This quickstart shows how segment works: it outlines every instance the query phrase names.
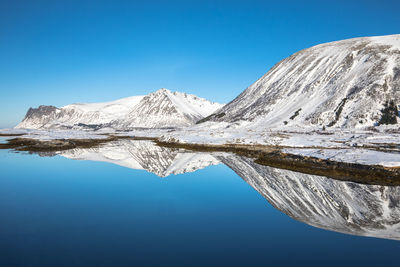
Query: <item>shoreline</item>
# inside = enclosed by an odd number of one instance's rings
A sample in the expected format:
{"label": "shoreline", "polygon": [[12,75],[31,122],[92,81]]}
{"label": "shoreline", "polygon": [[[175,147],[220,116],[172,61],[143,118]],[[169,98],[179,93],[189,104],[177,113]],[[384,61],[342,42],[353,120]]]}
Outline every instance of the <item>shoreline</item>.
{"label": "shoreline", "polygon": [[0,144],[0,149],[7,149],[32,153],[63,151],[78,148],[93,148],[101,146],[106,143],[121,140],[143,140],[152,141],[159,146],[198,152],[226,152],[253,159],[257,164],[309,174],[328,177],[338,180],[367,184],[394,186],[400,185],[400,168],[396,167],[387,167],[380,165],[371,165],[355,163],[336,161],[309,156],[300,155],[283,152],[281,147],[277,146],[259,145],[237,144],[202,144],[171,142],[162,141],[156,137],[144,137],[118,136],[106,134],[105,138],[85,139],[63,139],[43,140],[31,138],[25,138],[14,135],[7,135],[10,137],[16,137],[6,141],[6,143]]}

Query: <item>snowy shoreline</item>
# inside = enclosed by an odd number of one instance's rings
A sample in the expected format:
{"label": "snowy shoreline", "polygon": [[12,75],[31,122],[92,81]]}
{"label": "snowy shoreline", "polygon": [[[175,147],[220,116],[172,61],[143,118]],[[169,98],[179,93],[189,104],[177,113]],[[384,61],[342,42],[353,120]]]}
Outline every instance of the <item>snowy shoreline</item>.
{"label": "snowy shoreline", "polygon": [[264,132],[259,135],[255,132],[250,135],[240,138],[237,132],[226,133],[222,138],[215,131],[190,133],[187,128],[181,130],[161,129],[152,129],[123,132],[106,132],[59,130],[40,130],[6,129],[0,130],[0,135],[4,136],[9,135],[9,142],[0,144],[0,148],[31,152],[62,151],[82,147],[97,147],[106,143],[122,139],[145,139],[154,141],[159,145],[198,151],[207,151],[211,153],[221,151],[232,153],[238,153],[254,159],[264,165],[273,165],[283,168],[307,173],[309,167],[313,173],[346,180],[351,173],[355,173],[357,177],[357,182],[373,183],[376,176],[380,176],[379,181],[386,178],[385,184],[397,183],[400,173],[400,135],[396,133],[361,131],[357,132],[341,132],[334,133],[274,131]]}
{"label": "snowy shoreline", "polygon": [[400,167],[400,133],[362,131],[319,132],[315,131],[279,131],[259,132],[253,131],[244,133],[239,131],[222,131],[210,129],[206,131],[194,128],[184,128],[182,129],[142,129],[124,132],[106,131],[53,130],[11,129],[0,129],[0,134],[4,139],[20,138],[31,139],[41,141],[62,140],[107,139],[111,136],[116,137],[148,138],[167,143],[174,143],[192,145],[208,145],[212,146],[227,145],[238,145],[248,147],[263,147],[268,150],[272,148],[290,154],[344,162],[368,165],[380,165],[386,167]]}

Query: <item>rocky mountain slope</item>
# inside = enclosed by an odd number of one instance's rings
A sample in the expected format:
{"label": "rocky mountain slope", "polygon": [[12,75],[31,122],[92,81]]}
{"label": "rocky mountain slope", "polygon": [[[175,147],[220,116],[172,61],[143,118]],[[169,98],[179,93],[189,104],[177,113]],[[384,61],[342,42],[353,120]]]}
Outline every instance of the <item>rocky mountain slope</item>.
{"label": "rocky mountain slope", "polygon": [[400,35],[358,38],[322,44],[298,52],[280,62],[236,98],[205,120],[232,122],[252,122],[246,126],[252,128],[273,128],[297,126],[306,127],[311,126],[320,127],[360,128],[389,123],[400,123],[397,107],[400,103]]}
{"label": "rocky mountain slope", "polygon": [[78,104],[72,104],[59,108],[52,106],[41,106],[37,108],[30,108],[22,122],[17,125],[16,128],[37,129],[78,129],[82,128],[97,129],[107,127],[124,130],[137,127],[149,128],[170,127],[180,127],[190,125],[210,114],[222,106],[221,104],[212,102],[196,96],[177,92],[172,92],[166,89],[161,89],[145,96],[134,96],[110,102],[102,103]]}
{"label": "rocky mountain slope", "polygon": [[135,127],[152,128],[175,127],[181,127],[188,126],[209,115],[222,106],[222,105],[193,95],[177,92],[172,92],[166,89],[161,89],[143,97],[139,103],[124,117],[112,123],[123,129]]}

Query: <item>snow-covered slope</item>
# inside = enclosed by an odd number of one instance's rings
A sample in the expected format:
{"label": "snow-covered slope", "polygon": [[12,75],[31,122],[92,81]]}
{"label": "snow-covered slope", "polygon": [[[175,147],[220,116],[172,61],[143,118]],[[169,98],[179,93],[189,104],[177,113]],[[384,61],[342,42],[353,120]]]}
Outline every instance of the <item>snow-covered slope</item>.
{"label": "snow-covered slope", "polygon": [[209,115],[223,106],[219,103],[211,102],[205,99],[197,97],[198,96],[177,92],[172,92],[166,89],[161,89],[143,97],[139,103],[123,118],[112,123],[123,129],[135,127],[153,128],[172,127],[179,127],[188,126]]}
{"label": "snow-covered slope", "polygon": [[52,106],[41,106],[37,108],[30,108],[22,122],[17,125],[16,128],[36,129],[49,128],[61,128],[77,126],[80,124],[91,125],[100,125],[107,124],[114,120],[116,120],[127,115],[133,107],[137,105],[144,96],[135,96],[131,97],[125,98],[110,102],[98,103],[82,103],[69,105],[59,108]]}
{"label": "snow-covered slope", "polygon": [[400,105],[400,35],[358,38],[318,45],[298,52],[280,62],[236,98],[207,119],[214,121],[224,121],[228,122],[251,121],[250,128],[273,128],[297,126],[334,127],[348,128],[374,126],[380,121],[385,102],[393,101],[395,105]]}
{"label": "snow-covered slope", "polygon": [[129,113],[131,109],[139,103],[145,96],[134,96],[132,97],[125,98],[110,102],[102,103],[78,104],[73,104],[65,106],[62,109],[66,112],[67,116],[64,118],[63,122],[70,124],[77,124],[81,123],[90,125],[91,124],[105,124],[117,119],[124,115]]}
{"label": "snow-covered slope", "polygon": [[120,141],[111,142],[97,148],[78,148],[60,152],[59,155],[72,159],[79,160],[86,160],[107,162],[133,169],[139,169],[146,170],[155,174],[161,177],[165,177],[172,174],[180,174],[188,172],[192,172],[206,167],[210,165],[215,165],[220,163],[216,158],[211,155],[204,153],[193,153],[187,152],[177,149],[162,147],[156,145],[149,141],[118,140]]}
{"label": "snow-covered slope", "polygon": [[348,234],[394,239],[400,239],[400,187],[368,185],[340,181],[320,176],[311,175],[259,165],[251,159],[232,155],[226,155],[216,157],[232,169],[265,198],[276,208],[294,219],[316,227]]}
{"label": "snow-covered slope", "polygon": [[143,127],[147,128],[166,127],[177,127],[190,125],[210,114],[222,106],[221,104],[211,102],[193,95],[176,92],[172,92],[166,89],[161,89],[145,96],[136,96],[125,98],[111,102],[101,103],[79,104],[72,104],[59,108],[52,106],[41,106],[35,109],[30,108],[22,122],[16,126],[16,128],[39,129],[78,128],[90,128],[95,129],[109,127],[124,130],[128,128]]}

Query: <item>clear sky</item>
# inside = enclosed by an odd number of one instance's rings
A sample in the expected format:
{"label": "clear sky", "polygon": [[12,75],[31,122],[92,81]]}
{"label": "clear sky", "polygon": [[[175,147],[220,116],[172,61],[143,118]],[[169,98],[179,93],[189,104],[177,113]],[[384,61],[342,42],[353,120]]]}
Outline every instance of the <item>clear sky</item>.
{"label": "clear sky", "polygon": [[232,1],[100,1],[39,1],[0,0],[0,128],[15,126],[24,116],[28,108],[42,104],[60,106],[75,102],[88,102],[107,101],[134,95],[146,94],[162,87],[194,94],[217,102],[228,102],[265,73],[277,62],[299,50],[321,43],[355,37],[394,34],[400,33],[400,0],[358,1]]}

